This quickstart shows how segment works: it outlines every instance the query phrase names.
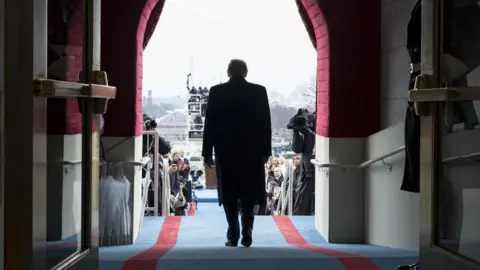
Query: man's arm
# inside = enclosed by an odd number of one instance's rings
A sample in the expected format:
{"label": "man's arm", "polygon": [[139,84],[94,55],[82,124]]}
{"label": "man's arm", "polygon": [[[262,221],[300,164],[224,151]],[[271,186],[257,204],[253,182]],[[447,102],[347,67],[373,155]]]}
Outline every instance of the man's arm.
{"label": "man's arm", "polygon": [[215,121],[216,105],[217,107],[216,100],[216,88],[212,87],[209,94],[204,124],[204,132],[203,137],[202,156],[205,157],[209,157],[213,156],[213,151],[215,131],[214,132]]}
{"label": "man's arm", "polygon": [[259,116],[258,118],[260,122],[260,130],[261,148],[261,152],[263,157],[269,157],[272,153],[272,131],[271,124],[270,107],[266,88],[262,87],[260,90],[260,96],[258,105],[259,107]]}

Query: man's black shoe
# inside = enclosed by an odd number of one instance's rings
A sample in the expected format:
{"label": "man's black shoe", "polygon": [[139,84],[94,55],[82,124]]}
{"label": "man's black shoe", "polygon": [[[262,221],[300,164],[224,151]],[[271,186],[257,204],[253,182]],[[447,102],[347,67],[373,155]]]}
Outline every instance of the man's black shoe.
{"label": "man's black shoe", "polygon": [[241,243],[244,247],[250,247],[252,244],[252,237],[250,236],[246,236],[242,238]]}
{"label": "man's black shoe", "polygon": [[225,246],[230,247],[237,247],[238,245],[238,243],[236,242],[234,242],[230,240],[229,240],[225,242]]}

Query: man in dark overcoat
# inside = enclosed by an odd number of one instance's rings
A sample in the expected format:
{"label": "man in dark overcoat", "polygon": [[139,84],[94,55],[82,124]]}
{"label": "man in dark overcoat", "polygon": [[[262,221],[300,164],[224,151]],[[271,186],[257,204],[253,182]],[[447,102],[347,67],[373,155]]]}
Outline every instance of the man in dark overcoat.
{"label": "man in dark overcoat", "polygon": [[[223,205],[228,225],[226,246],[237,246],[240,236],[240,225],[238,219],[239,210],[241,213],[241,223],[242,245],[248,247],[252,244],[252,232],[254,220],[254,208],[256,204],[262,205],[266,203],[265,173],[264,166],[271,154],[271,123],[269,103],[266,88],[260,85],[248,82],[246,78],[248,71],[246,63],[241,60],[235,59],[230,62],[227,72],[230,81],[215,86],[210,89],[206,113],[202,154],[206,167],[211,167],[213,163],[213,153],[215,158],[219,204]],[[241,205],[240,210],[238,204],[239,200]]]}

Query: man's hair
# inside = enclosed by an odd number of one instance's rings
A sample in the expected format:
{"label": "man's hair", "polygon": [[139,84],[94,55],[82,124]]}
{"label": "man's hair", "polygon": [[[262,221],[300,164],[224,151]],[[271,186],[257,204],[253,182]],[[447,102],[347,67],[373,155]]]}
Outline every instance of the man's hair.
{"label": "man's hair", "polygon": [[246,77],[248,70],[246,62],[242,60],[238,59],[232,59],[229,64],[228,67],[228,72],[230,77],[239,76]]}

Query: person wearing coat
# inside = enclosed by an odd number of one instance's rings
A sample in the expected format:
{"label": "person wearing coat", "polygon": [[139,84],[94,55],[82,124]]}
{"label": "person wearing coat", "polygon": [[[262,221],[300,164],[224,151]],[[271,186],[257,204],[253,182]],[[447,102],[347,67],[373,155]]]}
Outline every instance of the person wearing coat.
{"label": "person wearing coat", "polygon": [[[205,121],[202,155],[206,166],[211,168],[213,161],[213,154],[215,154],[215,165],[217,176],[217,185],[219,204],[223,205],[228,225],[226,246],[237,246],[240,236],[240,225],[238,219],[239,210],[241,211],[242,237],[241,245],[248,247],[252,244],[252,233],[254,218],[254,205],[266,205],[265,177],[264,164],[267,162],[272,150],[271,138],[272,134],[269,103],[266,88],[260,85],[248,82],[246,78],[248,71],[245,61],[235,59],[230,62],[227,72],[229,77],[229,81],[215,86],[210,89]],[[245,167],[244,156],[234,154],[239,152],[248,153],[249,159],[249,165]],[[240,210],[237,201],[242,202]]]}

